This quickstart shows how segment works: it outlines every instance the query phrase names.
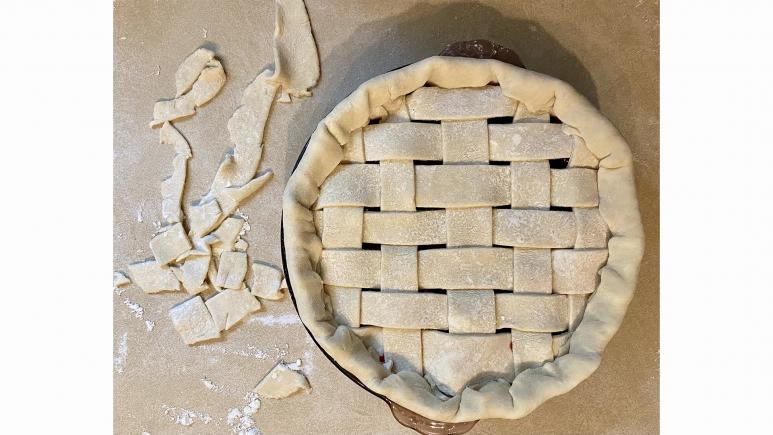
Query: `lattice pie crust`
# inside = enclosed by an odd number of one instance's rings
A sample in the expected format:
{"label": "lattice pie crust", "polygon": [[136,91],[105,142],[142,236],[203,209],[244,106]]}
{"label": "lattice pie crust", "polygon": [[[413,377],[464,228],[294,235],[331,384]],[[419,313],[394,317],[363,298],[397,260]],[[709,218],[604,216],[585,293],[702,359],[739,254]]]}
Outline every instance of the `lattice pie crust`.
{"label": "lattice pie crust", "polygon": [[[642,229],[635,192],[630,150],[615,128],[572,88],[558,80],[493,60],[435,57],[367,81],[321,121],[284,193],[284,221],[287,268],[302,320],[329,354],[370,389],[431,419],[452,422],[489,418],[521,418],[550,397],[566,392],[591,374],[599,364],[601,352],[619,326],[632,295],[643,247]],[[550,123],[551,113],[563,123]]]}

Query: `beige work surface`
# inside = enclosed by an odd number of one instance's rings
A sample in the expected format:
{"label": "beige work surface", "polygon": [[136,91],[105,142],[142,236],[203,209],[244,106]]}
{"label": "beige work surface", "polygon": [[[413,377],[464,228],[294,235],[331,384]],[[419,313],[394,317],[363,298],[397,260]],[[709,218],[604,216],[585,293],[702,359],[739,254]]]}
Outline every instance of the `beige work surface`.
{"label": "beige work surface", "polygon": [[[462,3],[390,1],[306,0],[321,59],[321,79],[311,98],[275,106],[267,124],[262,168],[273,168],[275,178],[241,208],[249,222],[249,254],[253,259],[281,265],[280,242],[281,193],[300,150],[318,122],[346,95],[368,78],[437,53],[447,42],[485,37],[515,49],[529,68],[563,79],[587,96],[619,129],[632,147],[647,245],[637,291],[620,330],[608,346],[599,370],[568,394],[552,399],[522,420],[483,420],[472,430],[473,434],[516,433],[555,434],[649,434],[658,432],[659,372],[659,76],[658,5],[649,0],[560,2],[538,1]],[[313,392],[281,400],[264,400],[254,417],[256,427],[265,434],[413,433],[395,422],[385,403],[356,385],[334,367],[308,337],[289,299],[265,303],[263,309],[229,331],[218,341],[191,347],[184,345],[166,315],[168,308],[185,297],[184,293],[145,295],[134,285],[114,297],[114,431],[123,434],[201,434],[232,433],[226,417],[230,409],[246,406],[245,395],[281,356],[289,362],[301,358]],[[205,193],[229,141],[226,125],[246,85],[273,60],[271,46],[274,23],[274,1],[117,1],[114,18],[114,269],[125,270],[128,263],[153,256],[147,245],[160,216],[160,181],[172,172],[173,147],[158,145],[158,131],[148,128],[155,100],[174,96],[174,72],[183,58],[200,45],[215,49],[229,77],[221,93],[194,117],[174,123],[193,147],[185,202],[193,201]],[[192,424],[184,427],[185,415],[191,416]],[[152,332],[145,321],[154,322]]]}

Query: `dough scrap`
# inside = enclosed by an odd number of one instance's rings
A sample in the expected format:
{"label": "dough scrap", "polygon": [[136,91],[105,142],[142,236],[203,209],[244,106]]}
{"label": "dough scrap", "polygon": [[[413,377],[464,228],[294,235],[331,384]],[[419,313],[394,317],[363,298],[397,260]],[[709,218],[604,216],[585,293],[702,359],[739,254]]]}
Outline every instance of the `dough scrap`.
{"label": "dough scrap", "polygon": [[276,66],[276,71],[270,80],[282,86],[282,97],[278,100],[282,102],[290,102],[290,97],[304,97],[312,95],[309,89],[317,84],[320,75],[319,60],[309,18],[303,0],[276,0],[276,13],[274,39],[274,59]]}
{"label": "dough scrap", "polygon": [[165,122],[160,130],[160,143],[174,146],[176,154],[173,160],[173,174],[168,178],[162,181],[161,189],[162,199],[162,216],[167,223],[172,224],[180,222],[182,219],[181,202],[187,173],[187,160],[192,156],[190,147],[187,141],[171,123]]}
{"label": "dough scrap", "polygon": [[233,251],[236,242],[243,227],[245,222],[242,218],[230,217],[223,221],[217,229],[212,234],[218,239],[212,245],[212,251],[215,256],[219,257],[224,252]]}
{"label": "dough scrap", "polygon": [[195,114],[196,108],[205,104],[219,92],[226,80],[226,75],[221,63],[216,59],[211,51],[202,48],[197,50],[183,61],[176,74],[175,80],[176,84],[176,98],[169,100],[163,100],[155,103],[153,111],[153,120],[149,123],[152,128],[170,121]]}
{"label": "dough scrap", "polygon": [[200,296],[194,296],[194,297],[172,307],[169,311],[169,315],[174,326],[183,339],[184,342],[189,345],[220,337],[220,331],[215,324],[205,304]]}
{"label": "dough scrap", "polygon": [[212,199],[190,207],[188,215],[188,221],[193,237],[202,237],[216,227],[222,215],[221,209],[216,200]]}
{"label": "dough scrap", "polygon": [[190,242],[181,223],[176,223],[164,231],[156,235],[150,242],[150,247],[159,265],[166,265],[176,260],[192,248],[191,242]]}
{"label": "dough scrap", "polygon": [[253,391],[262,397],[274,399],[280,399],[285,398],[302,391],[307,393],[311,388],[306,377],[299,371],[293,370],[281,360],[277,365],[272,368],[257,385]]}
{"label": "dough scrap", "polygon": [[154,259],[128,265],[128,270],[132,280],[136,284],[146,293],[150,294],[165,291],[176,291],[180,290],[180,283],[169,268],[164,268]]}
{"label": "dough scrap", "polygon": [[241,289],[247,270],[247,257],[246,253],[242,252],[227,251],[220,254],[219,261],[215,282],[215,286],[232,289]]}
{"label": "dough scrap", "polygon": [[279,300],[283,298],[285,293],[281,290],[287,289],[286,281],[284,280],[282,271],[274,266],[265,263],[257,262],[253,262],[252,267],[252,280],[251,291],[254,296],[269,300]]}
{"label": "dough scrap", "polygon": [[262,307],[257,298],[250,294],[250,290],[245,287],[239,290],[231,289],[227,289],[217,294],[206,301],[205,304],[209,311],[215,324],[221,330],[227,330],[251,313],[258,311]]}
{"label": "dough scrap", "polygon": [[125,286],[131,283],[131,281],[123,272],[117,271],[113,273],[113,287],[116,288],[120,287]]}

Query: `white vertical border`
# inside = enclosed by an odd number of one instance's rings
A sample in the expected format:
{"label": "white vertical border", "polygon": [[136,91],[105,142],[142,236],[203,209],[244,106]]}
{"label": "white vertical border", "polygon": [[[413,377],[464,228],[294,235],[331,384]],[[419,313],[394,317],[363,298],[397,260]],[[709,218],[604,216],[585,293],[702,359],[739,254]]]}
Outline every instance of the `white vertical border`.
{"label": "white vertical border", "polygon": [[51,1],[43,0],[19,1],[7,0],[0,3],[0,38],[3,48],[0,57],[0,168],[2,239],[0,333],[3,410],[1,424],[3,433],[71,432],[65,428],[77,429],[78,433],[110,433],[112,429],[112,293],[111,289],[112,241],[112,2],[105,0]]}
{"label": "white vertical border", "polygon": [[661,421],[664,434],[703,433],[770,433],[769,418],[773,404],[773,350],[773,142],[773,3],[760,1],[704,2],[669,1],[662,4],[661,61],[661,157],[662,161],[661,264]]}

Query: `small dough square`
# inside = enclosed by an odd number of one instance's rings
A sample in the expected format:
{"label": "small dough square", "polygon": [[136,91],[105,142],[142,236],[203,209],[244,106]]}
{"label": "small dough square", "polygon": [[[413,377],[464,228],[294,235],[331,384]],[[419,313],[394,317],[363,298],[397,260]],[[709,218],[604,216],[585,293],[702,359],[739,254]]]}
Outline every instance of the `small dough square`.
{"label": "small dough square", "polygon": [[495,295],[497,329],[509,328],[529,332],[557,332],[566,330],[568,326],[568,303],[566,295],[548,294],[499,293]]}
{"label": "small dough square", "polygon": [[220,332],[212,318],[205,304],[200,296],[196,296],[172,307],[169,311],[169,315],[174,326],[183,339],[186,344],[191,345],[199,342],[220,337]]}
{"label": "small dough square", "polygon": [[161,265],[165,265],[174,261],[183,254],[190,250],[192,246],[181,223],[176,223],[163,232],[155,236],[150,242],[150,247],[157,261]]}
{"label": "small dough square", "polygon": [[401,246],[381,245],[381,290],[405,290],[418,291],[418,253],[417,246]]}
{"label": "small dough square", "polygon": [[495,294],[493,290],[466,290],[464,291],[449,291],[447,295],[448,297],[448,321],[450,333],[481,333],[492,334],[496,332]]}
{"label": "small dough square", "polygon": [[245,223],[243,219],[230,217],[224,220],[216,230],[212,234],[217,237],[217,241],[212,243],[212,251],[215,256],[218,257],[225,251],[232,251]]}
{"label": "small dough square", "polygon": [[464,163],[488,163],[489,159],[489,150],[488,123],[486,119],[480,119],[478,120],[456,121],[442,121],[441,123],[443,150],[443,160],[444,164]]}
{"label": "small dough square", "polygon": [[260,302],[250,293],[249,289],[245,288],[239,290],[227,289],[217,294],[206,301],[205,304],[209,311],[215,324],[220,331],[229,329],[249,314],[259,310],[261,306]]}
{"label": "small dough square", "polygon": [[283,274],[281,270],[271,265],[259,262],[254,262],[251,267],[252,271],[252,280],[251,291],[253,295],[263,299],[274,300],[278,300],[283,298],[284,294],[281,290],[287,288],[286,283],[283,278]]}
{"label": "small dough square", "polygon": [[552,293],[552,282],[551,249],[538,249],[514,248],[514,264],[513,287],[513,292],[540,293]]}
{"label": "small dough square", "polygon": [[183,285],[185,289],[189,294],[194,295],[200,293],[205,288],[204,281],[206,279],[211,259],[211,255],[207,254],[201,254],[197,253],[186,258],[183,264],[176,268],[172,268],[172,270]]}
{"label": "small dough square", "polygon": [[549,161],[543,160],[544,161],[526,162],[511,162],[511,170],[512,192],[511,208],[527,208],[547,210],[550,208],[551,196],[551,172]]}
{"label": "small dough square", "polygon": [[608,228],[598,208],[575,208],[574,212],[577,230],[577,238],[575,244],[575,249],[598,248],[606,248],[608,240]]}
{"label": "small dough square", "polygon": [[552,338],[552,347],[554,358],[557,358],[564,355],[568,353],[569,349],[569,341],[573,332],[567,331],[562,333],[553,335]]}
{"label": "small dough square", "polygon": [[220,257],[215,284],[215,286],[233,289],[241,289],[247,269],[247,255],[243,252],[223,252]]}
{"label": "small dough square", "polygon": [[587,250],[557,249],[552,251],[553,277],[553,289],[555,293],[566,294],[586,294],[593,293],[596,289],[598,281],[599,270],[606,262],[608,253],[606,249]]}
{"label": "small dough square", "polygon": [[389,360],[393,361],[395,372],[407,370],[423,374],[422,357],[422,330],[407,330],[384,328],[382,334],[385,360]]}
{"label": "small dough square", "polygon": [[363,207],[329,207],[324,210],[325,218],[323,222],[324,227],[322,233],[322,243],[325,248],[362,248],[363,218],[364,211]]}
{"label": "small dough square", "polygon": [[586,294],[568,294],[569,331],[574,331],[579,325],[583,318],[589,296]]}
{"label": "small dough square", "polygon": [[553,360],[553,341],[552,334],[548,333],[539,333],[511,330],[512,347],[515,371],[516,374],[529,368],[538,367],[547,362]]}
{"label": "small dough square", "polygon": [[531,112],[523,102],[519,102],[516,108],[513,123],[548,123],[550,120],[550,115],[547,111],[539,112]]}
{"label": "small dough square", "polygon": [[194,237],[202,237],[208,233],[215,226],[221,215],[221,209],[217,201],[213,199],[203,204],[195,205],[190,207],[188,213],[188,222]]}
{"label": "small dough square", "polygon": [[572,168],[568,169],[551,169],[551,205],[562,207],[597,207],[599,204],[599,200],[597,178],[597,171],[592,169],[580,168]]}
{"label": "small dough square", "polygon": [[450,209],[446,209],[447,237],[447,247],[474,246],[492,246],[493,238],[493,224],[492,207],[474,207],[476,208]]}
{"label": "small dough square", "polygon": [[333,286],[325,286],[325,290],[329,296],[332,306],[333,313],[336,320],[339,324],[346,325],[352,327],[360,327],[361,296],[362,290],[359,288],[352,288]]}
{"label": "small dough square", "polygon": [[381,202],[380,206],[382,211],[415,211],[416,207],[415,200],[415,181],[414,166],[412,161],[380,161]]}
{"label": "small dough square", "polygon": [[150,260],[142,262],[131,264],[127,267],[132,280],[136,284],[146,293],[157,293],[163,291],[176,291],[180,290],[180,283],[176,278],[171,269],[162,267],[154,260]]}

